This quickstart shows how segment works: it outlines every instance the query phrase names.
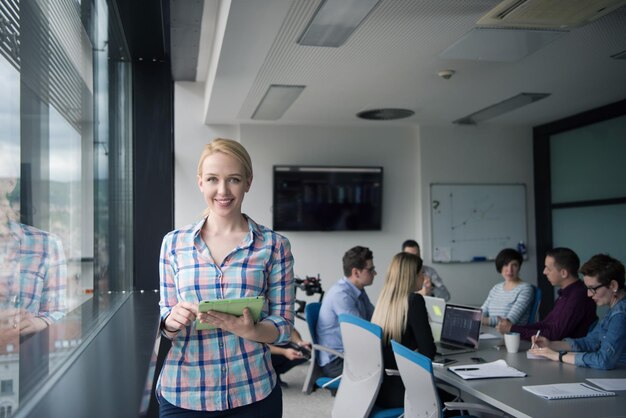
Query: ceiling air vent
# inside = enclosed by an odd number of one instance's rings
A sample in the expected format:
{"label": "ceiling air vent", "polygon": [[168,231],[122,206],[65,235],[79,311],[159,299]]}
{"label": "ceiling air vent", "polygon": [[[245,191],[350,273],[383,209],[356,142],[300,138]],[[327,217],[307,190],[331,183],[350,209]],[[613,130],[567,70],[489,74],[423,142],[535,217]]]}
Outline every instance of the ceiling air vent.
{"label": "ceiling air vent", "polygon": [[414,115],[414,111],[408,109],[396,108],[383,108],[379,109],[375,109],[358,112],[356,116],[362,119],[371,120],[393,120],[405,118],[409,117]]}
{"label": "ceiling air vent", "polygon": [[626,4],[626,0],[587,0],[583,1],[561,0],[504,0],[477,22],[477,26],[488,27],[540,28],[559,29],[564,29],[584,25]]}

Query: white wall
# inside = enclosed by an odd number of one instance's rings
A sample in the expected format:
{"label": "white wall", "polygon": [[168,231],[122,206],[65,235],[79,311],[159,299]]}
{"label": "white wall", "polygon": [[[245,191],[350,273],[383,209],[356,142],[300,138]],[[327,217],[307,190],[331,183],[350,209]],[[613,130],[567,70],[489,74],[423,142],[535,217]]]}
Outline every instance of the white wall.
{"label": "white wall", "polygon": [[414,238],[422,244],[424,261],[438,270],[451,292],[453,302],[480,305],[491,287],[502,279],[492,263],[431,264],[429,185],[434,182],[477,183],[523,183],[527,184],[528,242],[529,260],[523,264],[522,277],[535,285],[536,279],[535,232],[532,151],[532,130],[528,128],[504,128],[447,126],[439,127],[373,127],[274,126],[270,125],[208,126],[202,124],[202,96],[205,87],[197,83],[175,83],[175,223],[179,227],[198,219],[204,207],[204,202],[195,182],[197,159],[203,145],[218,135],[240,140],[252,156],[254,173],[253,185],[244,202],[244,212],[260,223],[271,227],[272,166],[276,164],[341,165],[368,165],[384,167],[383,204],[383,231],[337,232],[290,232],[285,234],[290,239],[295,259],[295,273],[301,277],[320,274],[326,290],[342,276],[341,257],[346,250],[358,244],[372,248],[379,275],[368,292],[372,301],[376,301],[390,260],[405,239]]}
{"label": "white wall", "polygon": [[534,206],[532,128],[488,127],[462,126],[430,127],[425,125],[420,131],[421,192],[420,202],[422,209],[422,254],[426,263],[434,267],[442,277],[452,296],[452,301],[466,304],[479,305],[483,302],[489,289],[503,279],[495,269],[495,264],[491,262],[440,264],[432,264],[431,226],[429,197],[430,183],[525,183],[527,190],[527,208],[528,232],[527,247],[529,259],[523,262],[520,277],[533,284],[537,283],[536,270],[535,227]]}
{"label": "white wall", "polygon": [[272,183],[272,166],[276,164],[313,165],[349,165],[382,166],[384,171],[383,190],[383,226],[381,231],[293,232],[283,233],[290,239],[295,260],[295,273],[301,277],[320,274],[324,290],[343,276],[341,259],[346,250],[357,245],[369,247],[373,252],[378,275],[368,292],[375,303],[383,281],[385,272],[392,256],[399,251],[403,240],[418,234],[416,210],[417,192],[419,181],[416,129],[411,127],[395,128],[372,127],[362,128],[349,127],[281,126],[241,126],[241,141],[252,156],[255,175],[252,188],[244,205],[244,210],[261,223],[271,227]]}
{"label": "white wall", "polygon": [[219,137],[239,139],[239,130],[237,126],[227,125],[216,125],[208,126],[203,124],[204,116],[204,98],[205,90],[204,83],[188,82],[175,82],[174,95],[175,162],[175,206],[174,211],[176,228],[189,224],[200,217],[206,205],[196,183],[196,178],[198,159],[204,145]]}

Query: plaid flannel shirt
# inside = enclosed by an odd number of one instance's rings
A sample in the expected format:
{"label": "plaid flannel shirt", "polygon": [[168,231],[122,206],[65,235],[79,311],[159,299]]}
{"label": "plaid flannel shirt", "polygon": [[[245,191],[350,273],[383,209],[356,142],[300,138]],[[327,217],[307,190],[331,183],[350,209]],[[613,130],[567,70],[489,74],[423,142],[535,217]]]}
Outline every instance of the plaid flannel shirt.
{"label": "plaid flannel shirt", "polygon": [[4,237],[7,253],[3,255],[1,279],[4,287],[12,295],[7,295],[12,301],[14,307],[23,309],[49,323],[57,321],[65,315],[67,286],[67,266],[62,244],[58,237],[54,235],[31,226],[9,220],[9,234]]}
{"label": "plaid flannel shirt", "polygon": [[[229,254],[220,265],[216,265],[200,235],[205,219],[184,228],[170,232],[163,240],[160,257],[161,295],[160,306],[162,319],[166,318],[173,306],[182,301],[197,303],[203,300],[238,298],[264,295],[266,299],[260,321],[269,321],[275,325],[279,335],[274,343],[283,343],[289,340],[293,323],[295,293],[293,275],[293,261],[289,240],[247,218],[250,231],[242,243]],[[193,410],[220,411],[257,402],[270,394],[276,382],[269,348],[266,344],[244,339],[220,329],[198,331],[193,323],[178,333],[167,356],[157,384],[157,394],[178,407]]]}

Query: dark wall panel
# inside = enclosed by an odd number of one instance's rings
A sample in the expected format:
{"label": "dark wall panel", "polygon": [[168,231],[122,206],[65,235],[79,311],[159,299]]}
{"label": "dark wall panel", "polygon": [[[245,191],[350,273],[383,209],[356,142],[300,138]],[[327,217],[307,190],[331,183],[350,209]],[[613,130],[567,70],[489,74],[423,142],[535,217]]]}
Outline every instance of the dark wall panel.
{"label": "dark wall panel", "polygon": [[134,243],[135,268],[134,289],[157,289],[159,285],[158,263],[161,240],[166,233],[173,229],[174,209],[173,203],[174,187],[173,155],[174,151],[173,132],[173,83],[171,79],[169,62],[136,62],[134,64],[133,88],[134,138]]}

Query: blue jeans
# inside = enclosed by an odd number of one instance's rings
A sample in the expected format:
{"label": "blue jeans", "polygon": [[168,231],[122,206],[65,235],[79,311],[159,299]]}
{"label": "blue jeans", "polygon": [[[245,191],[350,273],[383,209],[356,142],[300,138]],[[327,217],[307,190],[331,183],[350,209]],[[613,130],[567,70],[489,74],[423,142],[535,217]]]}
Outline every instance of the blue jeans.
{"label": "blue jeans", "polygon": [[160,402],[160,409],[159,418],[171,417],[182,418],[216,418],[220,417],[237,418],[282,418],[282,392],[279,384],[276,384],[269,396],[257,402],[232,409],[221,411],[197,411],[180,408],[171,404],[161,397]]}

